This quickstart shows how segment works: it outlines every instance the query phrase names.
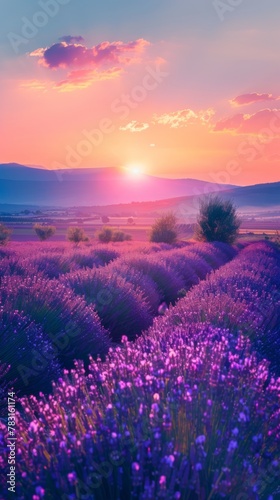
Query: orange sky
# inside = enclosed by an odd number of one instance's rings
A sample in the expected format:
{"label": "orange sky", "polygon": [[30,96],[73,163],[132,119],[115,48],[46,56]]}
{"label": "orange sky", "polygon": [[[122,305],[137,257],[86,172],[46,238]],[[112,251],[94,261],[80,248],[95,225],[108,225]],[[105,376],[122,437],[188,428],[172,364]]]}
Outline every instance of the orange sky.
{"label": "orange sky", "polygon": [[[54,19],[49,18],[46,28],[37,29],[36,36],[22,40],[13,35],[22,35],[23,27],[19,18],[17,24],[7,6],[6,38],[0,43],[0,53],[3,69],[1,84],[1,162],[16,162],[24,164],[41,165],[47,168],[139,165],[147,174],[170,177],[190,177],[242,185],[279,180],[280,106],[276,83],[279,77],[278,44],[279,32],[274,14],[250,12],[243,4],[229,12],[223,13],[205,7],[205,2],[198,0],[197,6],[204,4],[205,26],[202,31],[197,10],[175,0],[172,12],[166,0],[160,5],[128,12],[121,1],[120,8],[130,25],[123,22],[113,28],[113,18],[107,20],[104,8],[93,9],[92,3],[85,0],[85,9],[81,13],[74,4],[63,7],[69,16],[63,17],[62,6]],[[36,20],[37,3],[32,0],[25,18]],[[180,23],[183,14],[193,16],[189,28]],[[91,26],[89,20],[94,18],[95,32]],[[121,20],[121,12],[115,13]],[[146,22],[148,12],[150,21]]]}

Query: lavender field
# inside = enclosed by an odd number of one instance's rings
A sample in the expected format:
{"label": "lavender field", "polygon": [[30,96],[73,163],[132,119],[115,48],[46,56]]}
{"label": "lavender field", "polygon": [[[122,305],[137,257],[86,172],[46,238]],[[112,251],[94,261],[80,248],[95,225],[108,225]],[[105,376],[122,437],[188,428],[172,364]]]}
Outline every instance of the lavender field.
{"label": "lavender field", "polygon": [[[16,498],[20,500],[88,500],[171,499],[206,500],[223,498],[233,500],[273,500],[279,498],[280,468],[280,251],[273,243],[263,242],[232,246],[222,243],[181,243],[176,245],[126,242],[121,244],[72,246],[68,244],[32,243],[21,245],[14,243],[0,249],[0,338],[2,394],[13,388],[17,396],[17,477]],[[0,436],[1,468],[7,465],[7,425],[1,407]],[[3,479],[1,500],[9,498],[7,486]]]}

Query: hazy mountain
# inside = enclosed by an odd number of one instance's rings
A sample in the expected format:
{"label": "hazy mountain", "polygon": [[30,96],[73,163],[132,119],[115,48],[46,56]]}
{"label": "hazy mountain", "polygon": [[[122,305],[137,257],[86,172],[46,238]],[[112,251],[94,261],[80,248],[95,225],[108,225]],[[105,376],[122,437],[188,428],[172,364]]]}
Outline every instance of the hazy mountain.
{"label": "hazy mountain", "polygon": [[219,190],[230,189],[235,186],[221,185],[193,179],[169,179],[143,175],[139,177],[135,177],[123,169],[109,168],[76,169],[70,170],[47,170],[43,168],[26,166],[13,163],[8,164],[0,164],[0,204],[22,204],[46,206],[70,206],[103,205],[156,200],[186,196],[192,196],[201,195],[206,192],[211,192]]}
{"label": "hazy mountain", "polygon": [[[197,213],[201,195],[194,196],[188,196],[165,199],[154,201],[135,202],[127,204],[108,205],[103,207],[91,206],[91,209],[101,214],[114,214],[142,216],[149,215],[157,215],[165,211],[174,211],[178,217],[189,217],[192,219]],[[264,184],[234,188],[219,192],[219,196],[223,198],[232,200],[237,207],[240,213],[262,213],[275,212],[280,213],[280,182]]]}

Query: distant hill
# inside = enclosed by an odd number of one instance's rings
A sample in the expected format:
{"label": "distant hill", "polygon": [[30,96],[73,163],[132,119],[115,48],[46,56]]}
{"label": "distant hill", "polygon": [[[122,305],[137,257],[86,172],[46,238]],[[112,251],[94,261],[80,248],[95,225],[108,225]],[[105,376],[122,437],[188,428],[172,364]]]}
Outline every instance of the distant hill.
{"label": "distant hill", "polygon": [[229,185],[219,185],[209,182],[192,179],[169,179],[143,175],[138,178],[134,178],[123,169],[111,168],[99,168],[64,170],[47,170],[43,168],[26,166],[14,163],[0,164],[0,204],[11,204],[64,207],[71,206],[102,205],[137,202],[165,199],[186,196],[196,196],[208,192],[219,191],[236,187]]}
{"label": "distant hill", "polygon": [[[190,216],[192,218],[197,212],[201,195],[189,196],[164,199],[156,201],[140,202],[136,202],[128,204],[118,204],[101,207],[95,206],[90,207],[92,210],[102,214],[114,214],[127,215],[144,216],[148,214],[156,215],[164,211],[174,211],[180,217]],[[280,213],[280,182],[264,184],[234,188],[219,192],[219,196],[223,198],[232,200],[241,213],[256,212],[264,212],[276,210]]]}

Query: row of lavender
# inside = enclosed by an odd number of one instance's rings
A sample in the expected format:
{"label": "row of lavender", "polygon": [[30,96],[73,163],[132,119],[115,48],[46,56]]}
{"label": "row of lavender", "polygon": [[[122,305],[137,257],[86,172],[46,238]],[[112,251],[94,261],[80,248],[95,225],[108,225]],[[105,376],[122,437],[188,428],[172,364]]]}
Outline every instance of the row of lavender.
{"label": "row of lavender", "polygon": [[271,332],[276,330],[279,313],[280,253],[267,244],[256,244],[244,249],[232,262],[198,285],[162,318],[156,320],[151,330],[131,344],[124,337],[122,346],[110,350],[105,362],[91,360],[89,376],[79,362],[74,370],[66,371],[49,398],[24,398],[22,402],[24,413],[18,416],[19,435],[18,448],[18,462],[19,480],[18,499],[102,500],[107,499],[178,499],[201,500],[216,498],[226,498],[230,500],[272,500],[277,498],[280,472],[280,379],[276,379],[266,360],[258,360],[251,342],[265,344]]}
{"label": "row of lavender", "polygon": [[153,327],[149,332],[149,336],[156,335],[159,330],[163,329],[171,334],[175,326],[183,327],[188,324],[204,322],[222,328],[227,328],[236,335],[240,332],[248,338],[259,355],[269,360],[272,369],[276,374],[280,375],[279,357],[280,353],[280,255],[277,249],[267,243],[260,242],[243,249],[238,258],[224,266],[216,273],[209,275],[206,280],[190,291],[185,299],[180,301],[175,307],[171,307],[163,318],[155,320]]}
{"label": "row of lavender", "polygon": [[[236,252],[229,247],[221,245],[220,249],[215,245],[206,246],[192,245],[179,249],[158,245],[147,246],[137,253],[117,258],[123,252],[108,248],[91,248],[66,250],[62,247],[55,250],[45,247],[28,255],[28,245],[16,253],[12,250],[1,250],[2,254],[0,269],[4,270],[0,284],[0,339],[1,361],[12,366],[7,377],[22,394],[37,394],[40,390],[44,392],[51,390],[51,380],[57,380],[61,373],[62,367],[73,368],[73,359],[82,359],[87,365],[89,353],[95,358],[98,354],[104,357],[112,341],[118,342],[129,327],[129,337],[132,339],[150,326],[161,302],[174,302],[182,289],[189,289],[214,268],[228,261]],[[59,257],[70,265],[56,268],[58,279],[52,279],[54,267],[50,268],[50,262]],[[82,265],[82,269],[69,271],[74,260]],[[98,267],[97,258],[102,259],[102,266]]]}
{"label": "row of lavender", "polygon": [[190,288],[197,284],[215,269],[226,263],[236,255],[236,250],[226,244],[191,245],[183,248],[157,252],[149,255],[144,255],[138,252],[123,255],[104,268],[79,270],[62,276],[60,282],[84,298],[89,305],[93,304],[99,316],[104,327],[109,330],[113,340],[118,343],[124,333],[132,340],[150,325],[161,303],[171,304],[175,302],[181,294],[185,294]]}

